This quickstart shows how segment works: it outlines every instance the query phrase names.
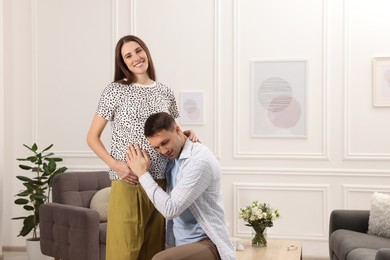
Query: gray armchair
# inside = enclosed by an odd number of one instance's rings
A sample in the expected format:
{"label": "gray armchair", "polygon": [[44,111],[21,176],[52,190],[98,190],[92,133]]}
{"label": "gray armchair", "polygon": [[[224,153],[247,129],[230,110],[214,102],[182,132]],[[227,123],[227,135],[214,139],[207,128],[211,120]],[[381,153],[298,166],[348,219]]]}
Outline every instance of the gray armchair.
{"label": "gray armchair", "polygon": [[106,248],[106,232],[107,224],[104,222],[100,222],[99,214],[95,211],[89,208],[90,202],[94,194],[99,190],[110,186],[111,182],[107,172],[103,171],[95,172],[68,172],[57,175],[53,178],[52,187],[52,192],[53,202],[44,204],[40,208],[40,238],[41,250],[43,254],[59,259],[66,260],[104,260]]}
{"label": "gray armchair", "polygon": [[367,234],[368,228],[369,215],[370,211],[368,210],[334,210],[331,214],[329,228],[329,240],[330,260],[390,260],[390,239],[373,235]]}

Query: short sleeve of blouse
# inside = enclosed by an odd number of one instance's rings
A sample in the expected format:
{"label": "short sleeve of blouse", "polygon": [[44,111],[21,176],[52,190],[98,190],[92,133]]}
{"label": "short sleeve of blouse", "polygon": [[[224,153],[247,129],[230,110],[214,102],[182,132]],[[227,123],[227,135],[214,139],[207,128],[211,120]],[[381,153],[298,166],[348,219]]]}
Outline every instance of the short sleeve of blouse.
{"label": "short sleeve of blouse", "polygon": [[170,88],[169,90],[169,94],[170,104],[169,111],[170,115],[174,118],[178,118],[179,116],[179,114],[177,104],[175,98],[174,93]]}
{"label": "short sleeve of blouse", "polygon": [[106,87],[103,91],[99,100],[97,109],[96,114],[109,121],[112,121],[114,116],[115,107],[117,106],[118,98],[119,97],[120,97],[119,93],[118,93],[120,89],[117,84],[113,83],[112,83]]}

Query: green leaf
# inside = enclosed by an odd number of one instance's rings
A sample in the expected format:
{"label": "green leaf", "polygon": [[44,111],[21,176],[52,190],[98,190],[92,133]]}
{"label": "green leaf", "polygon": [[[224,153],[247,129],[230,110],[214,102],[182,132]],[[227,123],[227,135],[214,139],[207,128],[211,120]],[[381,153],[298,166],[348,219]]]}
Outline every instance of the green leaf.
{"label": "green leaf", "polygon": [[53,157],[51,158],[45,158],[45,160],[50,161],[48,160],[53,160],[57,162],[60,162],[64,160],[61,158]]}
{"label": "green leaf", "polygon": [[34,163],[37,161],[37,157],[34,155],[35,156],[30,156],[26,158],[19,158],[15,160],[22,161],[28,161]]}
{"label": "green leaf", "polygon": [[36,162],[37,158],[36,156],[30,156],[26,158],[17,158],[17,160],[22,161],[29,161],[33,163]]}
{"label": "green leaf", "polygon": [[31,195],[31,197],[32,198],[36,200],[42,199],[46,199],[47,196],[46,196],[42,194],[35,194]]}
{"label": "green leaf", "polygon": [[34,192],[35,188],[36,190],[36,185],[32,182],[30,183],[23,183],[23,185],[27,188],[29,192]]}
{"label": "green leaf", "polygon": [[25,159],[27,159],[27,160],[33,163],[35,163],[37,161],[37,157],[35,156],[31,156]]}
{"label": "green leaf", "polygon": [[16,196],[21,196],[22,197],[30,195],[30,192],[28,190],[24,190],[26,191],[23,191],[17,194]]}
{"label": "green leaf", "polygon": [[23,208],[28,211],[33,211],[35,208],[29,205],[25,205]]}
{"label": "green leaf", "polygon": [[47,176],[52,174],[56,169],[57,166],[56,165],[55,161],[51,159],[48,159],[49,163],[47,164],[48,163],[43,163],[43,172],[44,170],[43,176]]}
{"label": "green leaf", "polygon": [[22,145],[31,151],[34,152],[33,149],[25,144]]}
{"label": "green leaf", "polygon": [[15,200],[15,204],[22,205],[28,204],[29,202],[29,200],[20,198]]}
{"label": "green leaf", "polygon": [[44,174],[48,172],[48,164],[44,162],[43,164],[43,168],[42,166],[44,173]]}
{"label": "green leaf", "polygon": [[34,216],[32,215],[31,215],[25,219],[23,225],[22,230],[21,230],[19,235],[17,236],[24,236],[28,235],[31,231],[37,227],[38,223],[37,224],[34,220]]}
{"label": "green leaf", "polygon": [[60,173],[64,173],[68,168],[66,167],[62,167],[60,168],[55,172],[56,174]]}
{"label": "green leaf", "polygon": [[31,182],[33,182],[33,180],[27,177],[23,176],[16,176],[16,178],[22,181]]}
{"label": "green leaf", "polygon": [[35,142],[31,148],[32,151],[35,152],[37,151],[38,147],[36,143]]}
{"label": "green leaf", "polygon": [[16,220],[25,219],[27,217],[16,217],[12,218],[12,220]]}
{"label": "green leaf", "polygon": [[50,147],[53,147],[53,144],[50,145],[44,149],[43,148],[42,153],[52,148]]}
{"label": "green leaf", "polygon": [[23,165],[19,165],[20,168],[24,170],[30,170],[34,168],[29,166]]}
{"label": "green leaf", "polygon": [[51,152],[52,153],[49,153],[43,156],[42,158],[44,158],[46,160],[52,159],[50,158],[46,158],[52,156],[55,154]]}
{"label": "green leaf", "polygon": [[33,222],[34,222],[34,214],[32,214],[28,216],[24,219],[23,224],[27,224]]}
{"label": "green leaf", "polygon": [[54,160],[50,160],[48,166],[48,171],[50,172],[54,172],[56,168],[56,162]]}
{"label": "green leaf", "polygon": [[40,183],[40,185],[43,185],[47,182],[45,181],[49,178],[47,176],[43,176],[43,175],[39,177],[35,177],[34,180],[36,180],[36,184]]}

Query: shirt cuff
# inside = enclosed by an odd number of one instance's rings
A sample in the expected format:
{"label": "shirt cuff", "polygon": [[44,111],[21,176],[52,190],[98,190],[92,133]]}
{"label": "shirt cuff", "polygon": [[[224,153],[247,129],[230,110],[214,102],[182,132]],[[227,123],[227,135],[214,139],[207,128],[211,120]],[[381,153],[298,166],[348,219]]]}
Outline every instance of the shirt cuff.
{"label": "shirt cuff", "polygon": [[154,186],[156,183],[151,174],[149,173],[151,172],[146,172],[146,173],[142,175],[139,179],[139,181],[144,188],[146,189],[148,187]]}

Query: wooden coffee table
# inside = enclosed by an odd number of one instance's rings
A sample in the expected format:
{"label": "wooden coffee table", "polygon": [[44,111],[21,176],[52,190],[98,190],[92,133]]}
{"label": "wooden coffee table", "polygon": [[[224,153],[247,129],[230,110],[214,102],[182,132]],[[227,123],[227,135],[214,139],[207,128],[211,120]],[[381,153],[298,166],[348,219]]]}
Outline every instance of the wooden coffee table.
{"label": "wooden coffee table", "polygon": [[243,239],[241,242],[244,246],[244,251],[236,251],[237,260],[249,260],[253,259],[272,260],[298,260],[302,259],[302,245],[300,241],[292,240],[268,240],[266,247],[251,247],[251,241]]}

